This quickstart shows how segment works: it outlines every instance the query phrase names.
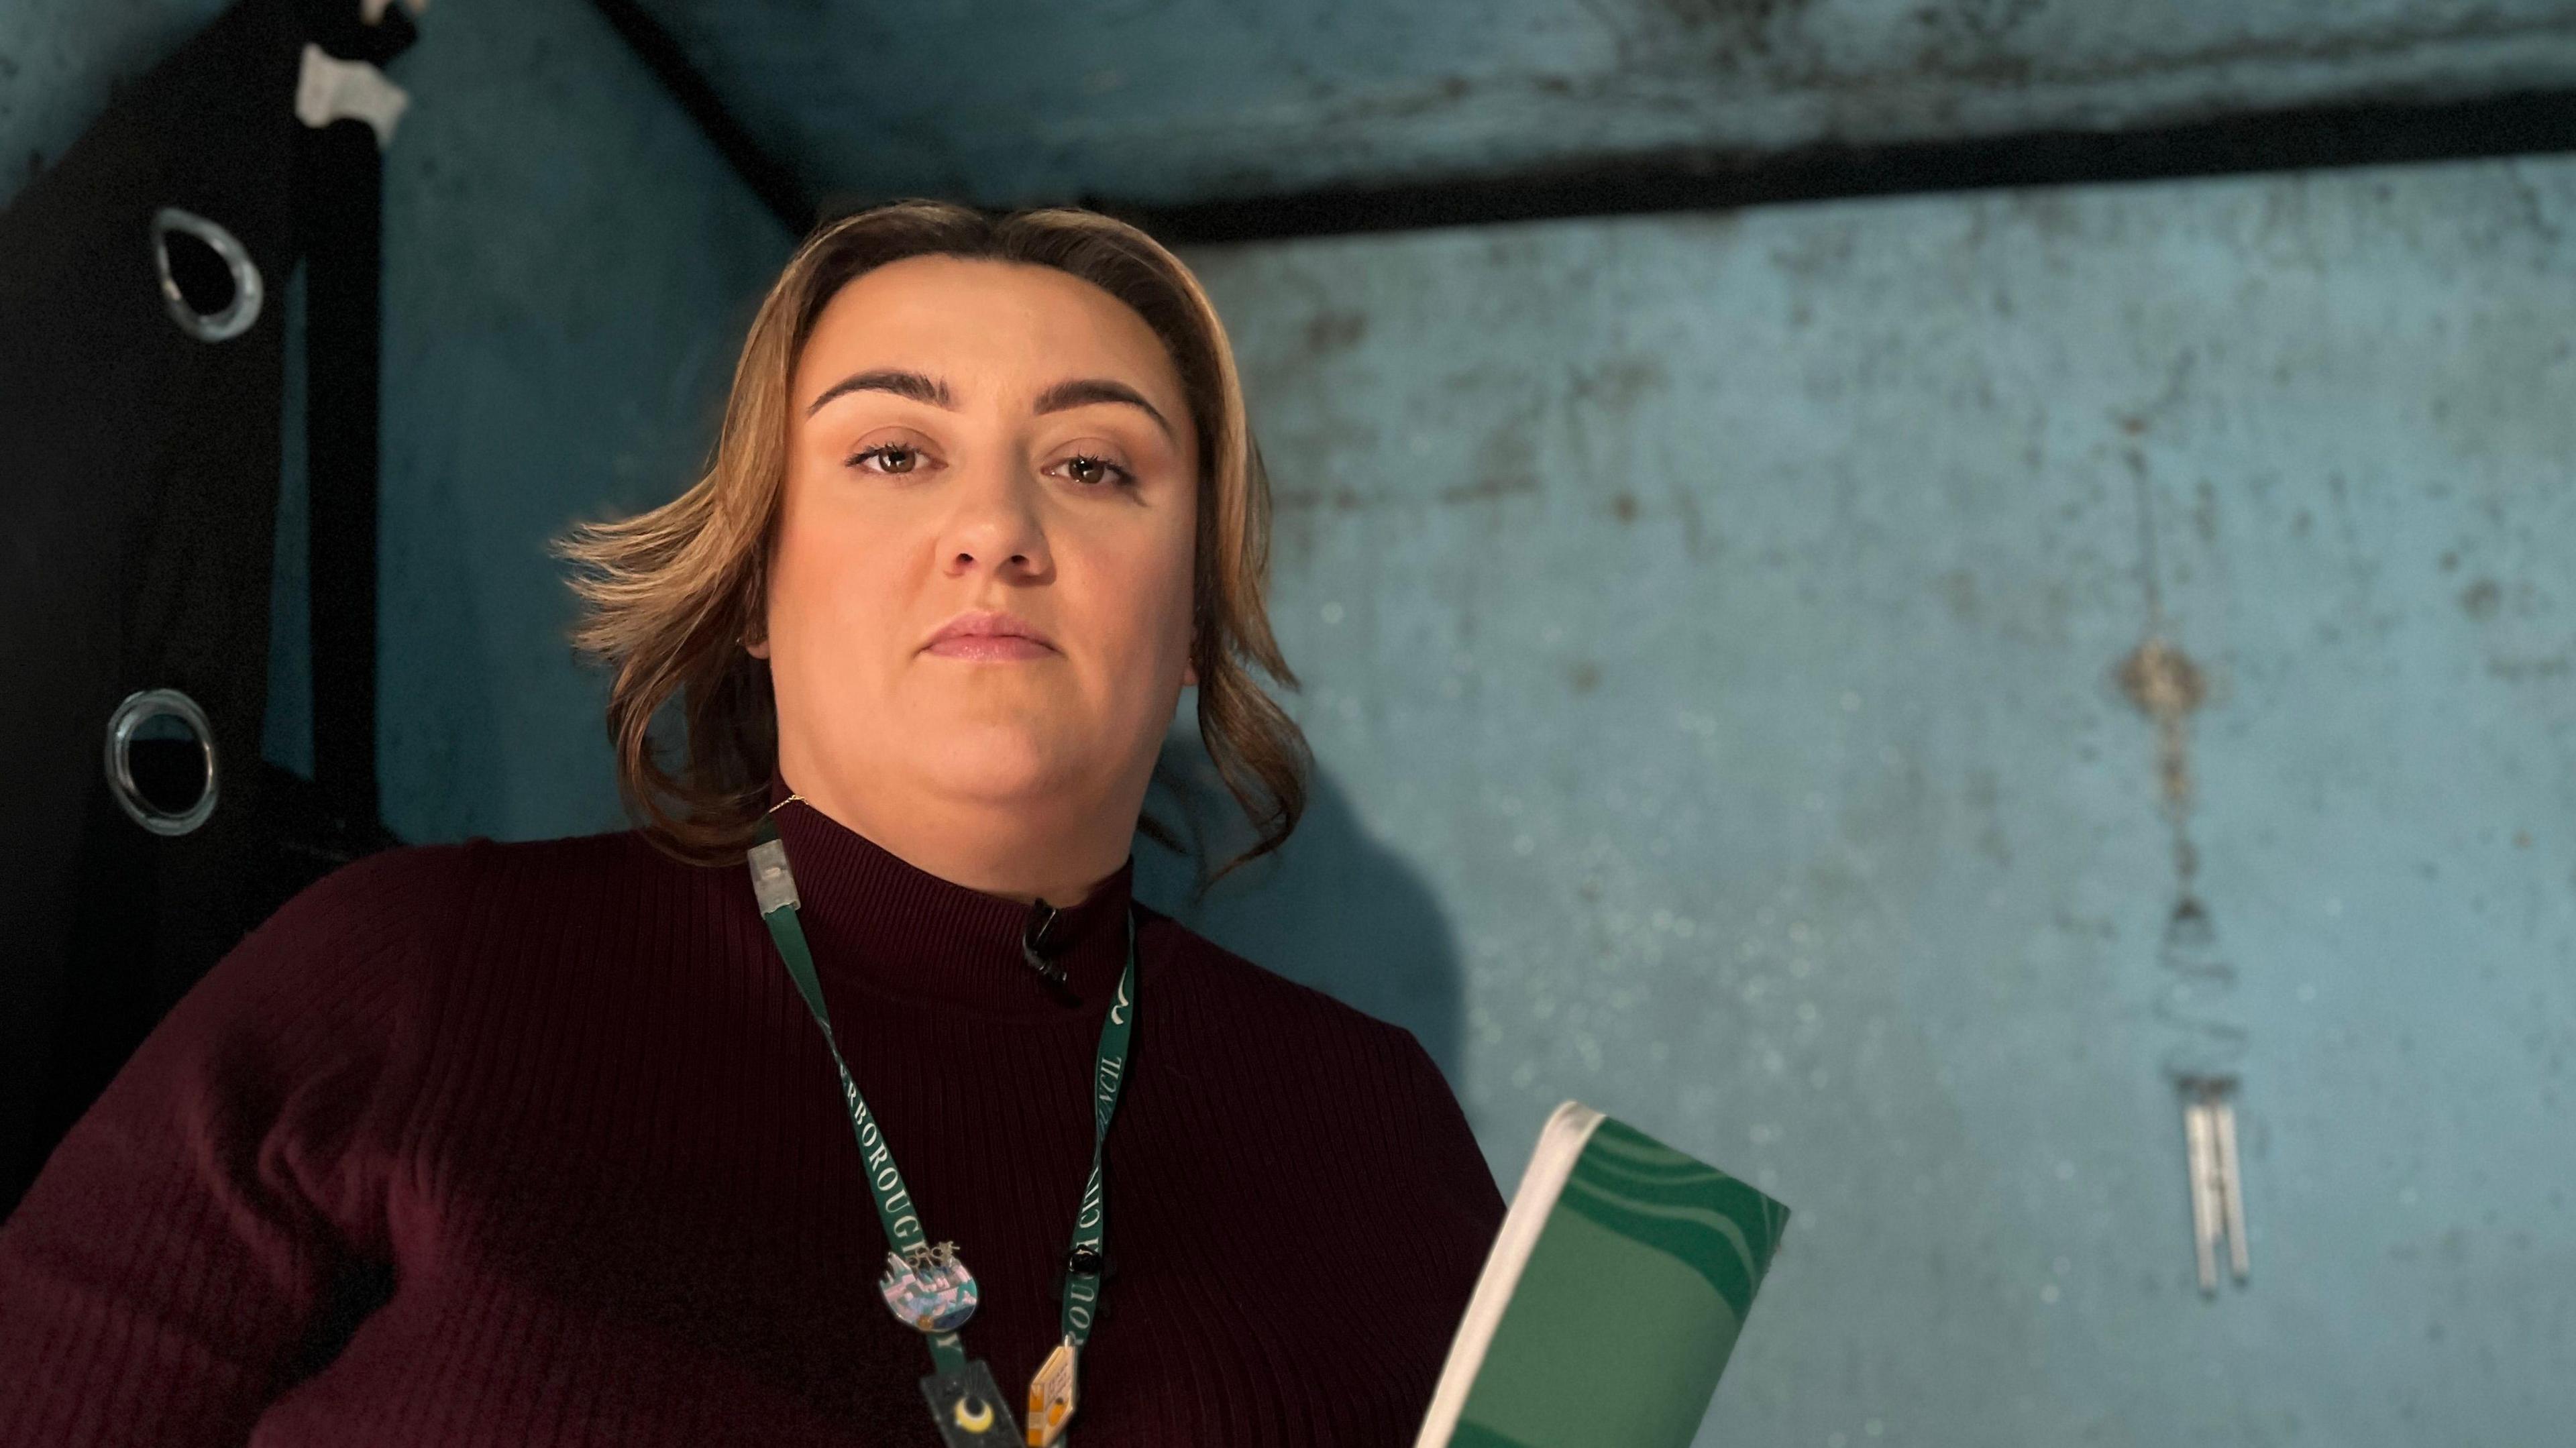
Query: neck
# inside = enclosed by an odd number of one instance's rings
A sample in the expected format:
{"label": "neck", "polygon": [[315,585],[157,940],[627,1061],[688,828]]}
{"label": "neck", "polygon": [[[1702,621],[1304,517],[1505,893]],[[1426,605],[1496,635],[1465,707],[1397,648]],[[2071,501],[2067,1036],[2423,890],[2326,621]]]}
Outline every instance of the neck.
{"label": "neck", "polygon": [[818,811],[918,869],[966,888],[1024,903],[1041,899],[1059,908],[1077,904],[1122,867],[1130,854],[1139,799],[1122,817],[1111,802],[1088,800],[966,801],[912,797],[878,783],[856,790],[829,772],[783,761],[779,776],[787,789]]}

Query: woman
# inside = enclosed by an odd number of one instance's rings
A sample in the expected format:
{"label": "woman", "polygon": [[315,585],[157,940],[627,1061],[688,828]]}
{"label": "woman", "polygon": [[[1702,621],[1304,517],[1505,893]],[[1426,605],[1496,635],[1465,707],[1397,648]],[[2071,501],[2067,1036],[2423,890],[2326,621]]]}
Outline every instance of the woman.
{"label": "woman", "polygon": [[[799,249],[751,326],[709,475],[666,508],[575,532],[585,646],[616,666],[609,722],[637,831],[547,842],[411,847],[357,862],[312,887],[246,940],[174,1012],[72,1134],[0,1237],[0,1443],[934,1444],[1043,1388],[1086,1444],[1399,1444],[1415,1427],[1502,1206],[1456,1104],[1414,1039],[1232,956],[1131,900],[1130,840],[1178,696],[1195,683],[1202,737],[1268,851],[1297,820],[1302,741],[1247,668],[1286,677],[1262,612],[1266,496],[1223,328],[1183,265],[1133,228],[1074,210],[993,219],[912,202],[832,223]],[[685,725],[683,758],[666,771],[645,729],[670,704]],[[335,1306],[372,1279],[382,1303],[334,1342]]]}

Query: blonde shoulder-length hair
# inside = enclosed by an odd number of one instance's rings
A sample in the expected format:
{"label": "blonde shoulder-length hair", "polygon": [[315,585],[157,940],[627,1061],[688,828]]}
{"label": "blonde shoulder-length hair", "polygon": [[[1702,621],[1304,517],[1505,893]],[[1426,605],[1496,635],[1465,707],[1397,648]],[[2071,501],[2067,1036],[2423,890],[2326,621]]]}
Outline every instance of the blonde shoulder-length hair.
{"label": "blonde shoulder-length hair", "polygon": [[[735,864],[751,844],[777,754],[777,723],[768,665],[744,648],[762,630],[768,572],[783,509],[792,372],[820,312],[844,285],[869,270],[910,256],[943,255],[1054,267],[1096,285],[1137,312],[1163,341],[1180,377],[1200,445],[1193,605],[1200,737],[1218,775],[1250,821],[1254,840],[1225,870],[1276,849],[1292,832],[1305,804],[1308,753],[1300,728],[1252,677],[1252,667],[1293,689],[1265,608],[1270,500],[1226,330],[1189,268],[1141,230],[1106,216],[1070,207],[994,215],[954,204],[913,199],[860,212],[820,226],[797,250],[758,308],[739,356],[710,467],[673,502],[628,518],[576,524],[551,549],[575,565],[571,585],[585,606],[571,641],[613,672],[605,719],[627,812],[659,850],[691,864]],[[675,701],[686,744],[675,766],[666,767],[647,731],[655,716]],[[1171,829],[1142,820],[1147,834],[1179,847]]]}

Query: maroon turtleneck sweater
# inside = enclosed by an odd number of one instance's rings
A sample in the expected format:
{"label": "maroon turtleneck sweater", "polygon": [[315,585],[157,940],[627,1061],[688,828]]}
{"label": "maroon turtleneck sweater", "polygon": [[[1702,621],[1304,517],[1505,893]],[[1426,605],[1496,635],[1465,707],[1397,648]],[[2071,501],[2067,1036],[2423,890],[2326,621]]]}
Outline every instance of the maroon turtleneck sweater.
{"label": "maroon turtleneck sweater", "polygon": [[[829,1058],[758,917],[746,870],[677,865],[630,832],[538,842],[412,846],[354,863],[305,891],[231,953],[173,1012],[69,1136],[0,1235],[0,1445],[352,1445],[930,1445],[924,1344],[877,1297],[884,1246]],[[1129,1077],[1108,1147],[1109,1278],[1072,1438],[1097,1445],[1364,1445],[1409,1443],[1502,1208],[1453,1096],[1414,1039],[1140,911],[1137,1019]],[[1059,1332],[1054,1289],[1089,1161],[1091,1056],[1122,958],[1133,862],[1053,925],[1072,999],[1038,978],[1020,949],[1027,908],[928,875],[799,801],[776,810],[837,1032],[934,1237],[957,1241],[985,1294],[964,1339],[1015,1399]],[[323,1363],[311,1340],[351,1278],[390,1281],[390,1294]]]}

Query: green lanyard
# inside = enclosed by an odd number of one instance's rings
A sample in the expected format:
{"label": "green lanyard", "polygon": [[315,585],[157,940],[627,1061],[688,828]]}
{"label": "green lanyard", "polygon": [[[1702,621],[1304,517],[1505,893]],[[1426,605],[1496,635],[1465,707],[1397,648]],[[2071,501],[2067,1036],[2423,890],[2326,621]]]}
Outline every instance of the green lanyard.
{"label": "green lanyard", "polygon": [[[799,900],[783,843],[770,816],[763,815],[747,861],[763,920],[791,977],[818,1025],[838,1071],[843,1095],[889,1250],[887,1272],[879,1286],[892,1312],[925,1335],[934,1364],[933,1377],[924,1381],[945,1435],[951,1425],[936,1384],[958,1385],[983,1372],[982,1364],[969,1362],[957,1331],[974,1311],[980,1290],[951,1243],[931,1241],[879,1127],[838,1048],[809,947],[798,921]],[[1137,970],[1133,911],[1127,917],[1126,961],[1096,1050],[1093,1089],[1094,1149],[1066,1261],[1060,1320],[1064,1343],[1039,1376],[1043,1385],[1061,1357],[1061,1406],[1044,1437],[1051,1443],[1072,1406],[1072,1355],[1092,1334],[1105,1267],[1104,1147],[1124,1079],[1133,1021]],[[962,1410],[952,1416],[962,1424],[970,1416]]]}

